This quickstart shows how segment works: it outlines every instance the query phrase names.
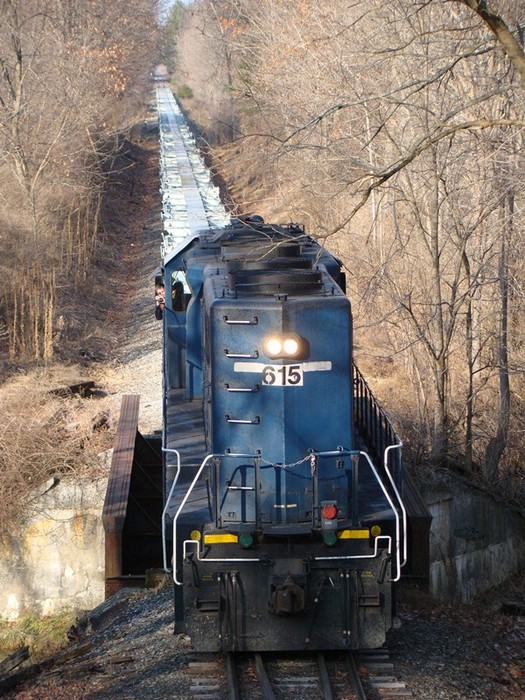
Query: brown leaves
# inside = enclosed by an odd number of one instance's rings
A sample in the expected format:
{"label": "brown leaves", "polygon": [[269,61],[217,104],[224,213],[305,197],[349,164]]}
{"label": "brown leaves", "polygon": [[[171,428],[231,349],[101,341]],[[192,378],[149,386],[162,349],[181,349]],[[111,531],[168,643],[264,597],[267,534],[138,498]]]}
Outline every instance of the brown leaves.
{"label": "brown leaves", "polygon": [[97,462],[97,453],[109,448],[111,441],[111,436],[108,431],[93,433],[93,421],[105,400],[98,402],[73,396],[69,398],[53,397],[48,391],[53,385],[46,379],[33,374],[10,382],[0,388],[0,535],[14,531],[20,519],[31,515],[33,498],[42,491],[42,484],[53,477],[57,478],[90,470],[94,475]]}

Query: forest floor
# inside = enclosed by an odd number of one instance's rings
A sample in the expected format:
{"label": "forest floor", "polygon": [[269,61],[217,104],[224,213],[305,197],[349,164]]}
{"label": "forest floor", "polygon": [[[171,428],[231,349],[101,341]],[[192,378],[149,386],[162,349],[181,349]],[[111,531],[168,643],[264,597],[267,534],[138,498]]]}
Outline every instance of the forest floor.
{"label": "forest floor", "polygon": [[[444,604],[431,599],[426,593],[408,589],[400,591],[398,605],[399,627],[390,632],[388,643],[396,673],[418,700],[521,699],[525,694],[525,617],[504,615],[500,610],[502,601],[511,599],[524,600],[523,582],[518,580],[470,605]],[[155,132],[146,125],[146,133],[133,148],[134,166],[133,185],[119,191],[114,211],[115,225],[121,228],[118,261],[114,263],[111,303],[98,335],[97,346],[85,348],[95,356],[104,354],[104,360],[84,358],[79,370],[83,375],[96,376],[98,384],[108,391],[108,408],[117,420],[121,395],[128,393],[141,394],[141,431],[146,432],[160,428],[161,404],[161,355],[160,324],[154,320],[153,277],[159,258],[160,232],[160,200],[158,195],[157,150]],[[37,674],[7,693],[6,698],[24,700],[129,700],[147,697],[154,700],[191,698],[188,675],[185,670],[191,643],[187,637],[173,634],[172,593],[168,589],[120,594],[109,611],[89,615],[87,621],[71,631],[69,649],[84,649],[85,653],[68,660],[58,656]],[[70,377],[71,368],[64,368],[64,376]]]}

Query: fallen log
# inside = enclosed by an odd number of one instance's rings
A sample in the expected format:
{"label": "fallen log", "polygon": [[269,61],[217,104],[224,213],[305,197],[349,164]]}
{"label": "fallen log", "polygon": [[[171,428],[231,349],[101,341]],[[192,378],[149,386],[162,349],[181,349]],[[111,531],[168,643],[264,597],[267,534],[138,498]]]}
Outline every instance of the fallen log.
{"label": "fallen log", "polygon": [[[6,690],[11,688],[26,680],[34,677],[40,673],[53,667],[64,663],[87,653],[92,649],[92,642],[90,641],[59,651],[53,656],[39,663],[33,664],[11,674],[14,669],[29,657],[29,652],[26,646],[22,648],[0,663],[0,695]],[[13,658],[12,665],[8,668],[8,660]],[[3,672],[2,664],[5,664],[6,671]],[[24,648],[26,655],[22,659]],[[19,663],[15,663],[18,658],[20,658]]]}
{"label": "fallen log", "polygon": [[508,615],[517,616],[525,616],[525,603],[518,601],[504,601],[501,606],[501,612]]}
{"label": "fallen log", "polygon": [[92,640],[84,643],[71,647],[65,649],[58,652],[46,662],[53,666],[59,664],[61,664],[88,653],[93,647]]}
{"label": "fallen log", "polygon": [[77,394],[83,397],[90,396],[95,389],[95,381],[83,381],[64,387],[60,387],[49,391],[50,394],[64,398]]}
{"label": "fallen log", "polygon": [[3,678],[0,678],[0,695],[2,695],[4,691],[14,687],[20,683],[33,677],[36,676],[41,669],[39,665],[33,665],[11,674]]}
{"label": "fallen log", "polygon": [[29,658],[29,650],[27,646],[22,646],[10,655],[1,661],[0,662],[0,679],[7,675],[16,668],[22,663]]}

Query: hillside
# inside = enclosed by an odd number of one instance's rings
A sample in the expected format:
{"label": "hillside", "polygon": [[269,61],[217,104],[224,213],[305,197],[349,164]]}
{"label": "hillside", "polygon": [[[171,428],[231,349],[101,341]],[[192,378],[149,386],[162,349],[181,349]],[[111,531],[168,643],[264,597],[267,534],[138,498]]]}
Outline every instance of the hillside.
{"label": "hillside", "polygon": [[[100,473],[98,455],[110,448],[118,420],[122,393],[141,394],[140,429],[146,433],[161,428],[161,357],[160,324],[154,318],[154,287],[152,277],[160,261],[160,206],[158,194],[158,147],[155,127],[142,119],[131,140],[125,143],[104,201],[101,223],[103,238],[98,255],[99,265],[91,270],[89,295],[81,296],[73,290],[71,306],[65,309],[61,333],[55,337],[57,360],[43,364],[3,362],[0,366],[0,437],[2,479],[0,483],[0,535],[15,531],[28,493],[51,476]],[[94,387],[78,393],[67,390],[84,382],[94,383]]]}

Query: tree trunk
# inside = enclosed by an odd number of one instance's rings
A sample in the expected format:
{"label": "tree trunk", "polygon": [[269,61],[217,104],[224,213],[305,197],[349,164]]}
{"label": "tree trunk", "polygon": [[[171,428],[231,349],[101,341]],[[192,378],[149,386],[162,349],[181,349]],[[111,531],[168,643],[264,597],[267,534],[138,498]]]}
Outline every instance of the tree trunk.
{"label": "tree trunk", "polygon": [[433,339],[434,365],[434,375],[436,403],[434,410],[434,432],[432,444],[432,458],[434,462],[440,463],[447,459],[448,446],[448,366],[444,312],[444,306],[441,286],[442,282],[440,251],[440,199],[438,175],[439,169],[435,150],[432,155],[434,168],[434,205],[430,217],[430,249],[432,261],[432,279],[433,297],[432,301],[435,310]]}
{"label": "tree trunk", "polygon": [[470,473],[473,467],[473,422],[474,400],[474,358],[473,319],[472,288],[470,262],[467,253],[463,252],[463,265],[465,272],[466,281],[469,289],[468,296],[465,320],[465,333],[466,341],[465,346],[467,366],[467,383],[466,406],[465,424],[464,453],[465,453],[464,462],[465,469]]}
{"label": "tree trunk", "polygon": [[502,232],[499,271],[500,309],[499,331],[497,340],[498,358],[499,396],[498,423],[496,435],[490,439],[485,452],[485,475],[489,481],[494,481],[497,477],[500,462],[507,444],[511,405],[510,384],[508,360],[508,303],[509,299],[508,264],[508,245],[513,225],[514,203],[514,193],[510,191],[502,207]]}

